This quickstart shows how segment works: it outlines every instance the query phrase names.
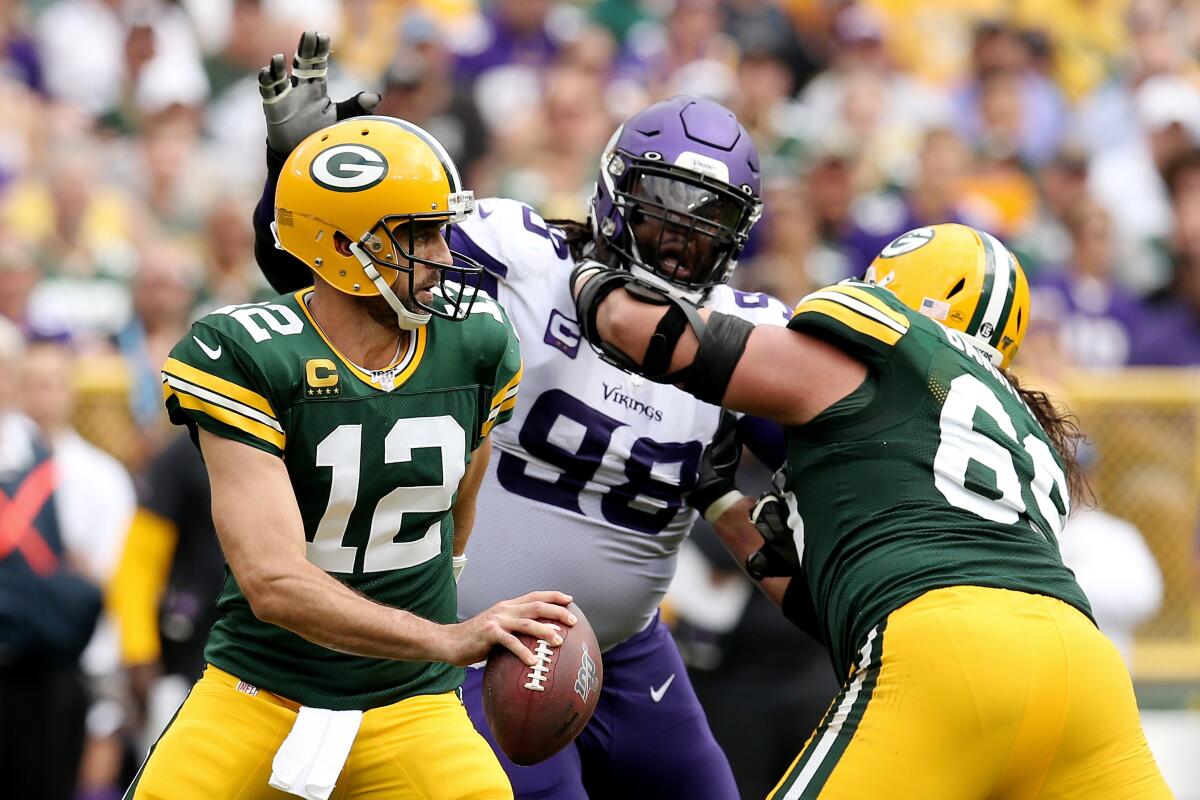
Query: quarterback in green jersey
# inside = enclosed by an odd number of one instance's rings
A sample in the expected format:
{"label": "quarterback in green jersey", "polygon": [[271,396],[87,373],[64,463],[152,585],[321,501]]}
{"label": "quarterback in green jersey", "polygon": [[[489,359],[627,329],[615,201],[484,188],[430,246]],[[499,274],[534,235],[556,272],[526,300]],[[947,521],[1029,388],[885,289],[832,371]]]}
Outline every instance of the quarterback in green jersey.
{"label": "quarterback in green jersey", "polygon": [[756,327],[691,306],[624,273],[591,264],[575,269],[576,302],[583,334],[611,361],[730,409],[775,419],[787,426],[787,474],[779,502],[754,508],[768,545],[747,516],[748,499],[725,512],[742,516],[741,526],[728,526],[724,542],[789,616],[824,639],[844,684],[824,719],[771,796],[783,800],[803,798],[1170,798],[1144,738],[1128,673],[1116,649],[1095,627],[1086,597],[1059,556],[1057,538],[1069,513],[1076,430],[1042,394],[1021,388],[1005,371],[1029,324],[1029,290],[1020,264],[995,237],[965,226],[948,224],[909,231],[884,248],[865,281],[847,281],[810,294],[799,303],[787,328]]}
{"label": "quarterback in green jersey", "polygon": [[505,602],[459,624],[453,560],[463,553],[488,455],[488,432],[511,415],[521,375],[519,343],[504,311],[470,284],[472,263],[454,267],[443,229],[474,209],[446,152],[428,133],[399,119],[367,116],[335,124],[305,139],[289,154],[276,193],[278,244],[314,269],[315,286],[268,302],[222,308],[198,321],[172,351],[161,373],[170,419],[191,429],[203,452],[212,489],[213,519],[229,566],[207,649],[208,668],[152,751],[130,793],[130,797],[213,798],[322,797],[511,798],[509,782],[487,743],[476,733],[457,695],[465,665],[484,660],[498,644],[532,664],[535,659],[515,632],[560,643],[559,625],[573,625],[566,594],[544,590]]}

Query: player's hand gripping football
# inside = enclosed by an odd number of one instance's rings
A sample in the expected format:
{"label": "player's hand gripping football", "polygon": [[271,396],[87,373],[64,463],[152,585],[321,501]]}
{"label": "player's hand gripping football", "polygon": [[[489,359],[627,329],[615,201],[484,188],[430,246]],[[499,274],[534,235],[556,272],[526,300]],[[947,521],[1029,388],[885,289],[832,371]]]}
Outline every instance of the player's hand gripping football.
{"label": "player's hand gripping football", "polygon": [[379,103],[381,97],[373,92],[360,92],[347,100],[334,104],[328,96],[327,78],[330,37],[315,31],[305,31],[300,38],[289,75],[283,54],[274,55],[269,64],[260,70],[258,80],[267,126],[267,144],[275,155],[284,158],[311,133],[345,119],[371,113]]}
{"label": "player's hand gripping football", "polygon": [[478,615],[455,625],[446,626],[450,634],[446,651],[439,660],[459,666],[465,666],[485,660],[494,645],[500,645],[511,651],[529,666],[536,663],[536,657],[513,633],[528,634],[538,639],[544,639],[554,648],[563,643],[557,625],[573,626],[577,619],[566,607],[572,600],[571,596],[555,591],[535,591],[514,599],[500,602]]}
{"label": "player's hand gripping football", "polygon": [[757,581],[767,577],[787,577],[801,574],[800,558],[796,541],[796,532],[789,523],[790,511],[787,501],[781,492],[774,491],[763,494],[752,509],[751,520],[765,541],[762,548],[748,557],[746,563],[746,572]]}

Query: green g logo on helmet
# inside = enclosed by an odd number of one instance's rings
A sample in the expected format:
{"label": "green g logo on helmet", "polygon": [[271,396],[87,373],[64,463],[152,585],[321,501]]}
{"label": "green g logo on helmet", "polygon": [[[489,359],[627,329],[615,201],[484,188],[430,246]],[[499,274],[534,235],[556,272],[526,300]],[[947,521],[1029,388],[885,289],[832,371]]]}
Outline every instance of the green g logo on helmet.
{"label": "green g logo on helmet", "polygon": [[353,192],[370,188],[381,182],[388,173],[388,162],[378,150],[362,144],[337,144],[319,153],[311,163],[310,174],[315,183],[327,189],[340,192]]}

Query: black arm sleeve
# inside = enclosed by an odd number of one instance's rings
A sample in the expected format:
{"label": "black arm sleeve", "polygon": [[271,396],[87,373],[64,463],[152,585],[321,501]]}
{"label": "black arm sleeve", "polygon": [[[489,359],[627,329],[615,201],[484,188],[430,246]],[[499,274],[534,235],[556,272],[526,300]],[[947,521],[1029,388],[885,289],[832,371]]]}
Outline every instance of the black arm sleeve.
{"label": "black arm sleeve", "polygon": [[785,617],[803,631],[811,636],[819,642],[825,642],[818,624],[816,611],[807,582],[802,575],[797,575],[791,579],[782,601],[781,609]]}
{"label": "black arm sleeve", "polygon": [[276,247],[271,227],[273,214],[276,185],[285,160],[272,152],[268,146],[267,151],[267,175],[262,196],[253,214],[255,258],[266,279],[275,291],[282,293],[294,292],[311,285],[313,281],[312,273],[304,263],[287,252]]}

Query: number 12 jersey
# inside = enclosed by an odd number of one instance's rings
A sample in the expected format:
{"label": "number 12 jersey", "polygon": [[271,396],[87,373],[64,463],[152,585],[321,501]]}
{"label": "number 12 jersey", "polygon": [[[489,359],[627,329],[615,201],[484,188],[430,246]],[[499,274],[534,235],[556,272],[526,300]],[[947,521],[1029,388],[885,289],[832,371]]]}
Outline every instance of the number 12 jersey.
{"label": "number 12 jersey", "polygon": [[[362,595],[440,623],[456,622],[456,593],[450,564],[453,534],[452,505],[471,454],[491,429],[511,416],[522,371],[518,340],[502,309],[481,294],[467,320],[458,323],[436,317],[410,335],[407,348],[387,370],[368,372],[349,361],[327,340],[308,310],[311,288],[264,303],[225,307],[201,319],[172,351],[161,373],[170,420],[235,440],[283,458],[303,520],[308,560]],[[205,650],[206,660],[249,683],[306,705],[335,709],[369,709],[416,695],[449,692],[461,683],[462,671],[447,664],[365,658],[331,651],[284,629],[258,620],[229,569],[218,603],[219,617]]]}

